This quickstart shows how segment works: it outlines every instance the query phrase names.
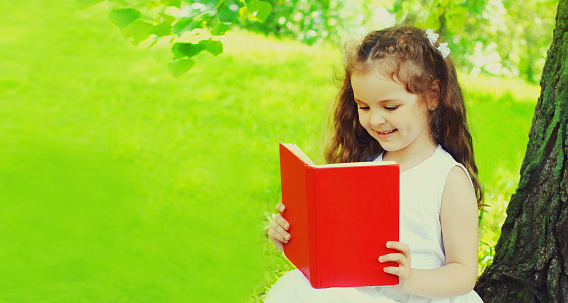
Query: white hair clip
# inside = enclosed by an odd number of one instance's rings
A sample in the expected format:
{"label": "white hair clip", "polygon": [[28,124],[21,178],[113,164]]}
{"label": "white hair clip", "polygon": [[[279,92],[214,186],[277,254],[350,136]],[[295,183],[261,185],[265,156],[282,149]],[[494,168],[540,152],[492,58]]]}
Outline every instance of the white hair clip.
{"label": "white hair clip", "polygon": [[[447,41],[443,43],[440,43],[438,47],[436,48],[441,54],[443,58],[445,58],[449,55],[450,51]],[[426,32],[427,37],[432,46],[436,46],[434,45],[437,41],[440,34],[435,33],[432,29],[427,29]]]}
{"label": "white hair clip", "polygon": [[445,58],[449,55],[450,51],[449,47],[447,42],[443,42],[445,43],[440,43],[437,49],[441,54],[443,58]]}
{"label": "white hair clip", "polygon": [[436,33],[431,29],[427,29],[426,32],[426,34],[431,44],[434,46],[434,42],[435,44],[437,40],[439,36],[440,35]]}

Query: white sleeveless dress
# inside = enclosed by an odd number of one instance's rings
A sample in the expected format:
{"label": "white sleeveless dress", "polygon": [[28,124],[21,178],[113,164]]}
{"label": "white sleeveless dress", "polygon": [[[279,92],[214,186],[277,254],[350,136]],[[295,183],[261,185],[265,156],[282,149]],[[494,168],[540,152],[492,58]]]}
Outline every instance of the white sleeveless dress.
{"label": "white sleeveless dress", "polygon": [[[466,169],[452,158],[442,147],[438,146],[432,156],[414,167],[400,174],[400,223],[399,241],[409,245],[410,249],[412,268],[425,269],[432,269],[445,265],[445,257],[442,238],[440,219],[441,199],[448,174],[454,166],[459,166],[467,173]],[[300,271],[296,269],[285,274],[274,284],[266,296],[265,303],[303,302],[308,303],[318,302],[337,303],[420,302],[453,303],[477,303],[482,302],[481,298],[473,291],[461,296],[438,299],[427,298],[396,291],[389,287],[359,287],[318,289],[312,288],[309,282]],[[381,155],[374,161],[382,161]]]}

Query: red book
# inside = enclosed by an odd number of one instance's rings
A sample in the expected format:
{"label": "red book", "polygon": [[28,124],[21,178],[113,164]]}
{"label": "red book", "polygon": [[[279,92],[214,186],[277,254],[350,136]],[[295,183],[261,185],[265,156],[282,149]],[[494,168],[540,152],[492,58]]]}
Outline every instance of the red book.
{"label": "red book", "polygon": [[280,157],[282,201],[286,208],[283,215],[290,225],[291,240],[284,245],[284,254],[306,277],[314,288],[376,286],[398,284],[398,276],[385,273],[382,269],[387,266],[397,266],[395,262],[383,263],[378,262],[379,256],[397,251],[386,248],[386,241],[399,241],[399,165],[393,162],[364,162],[337,164],[315,165],[296,145],[280,143]]}

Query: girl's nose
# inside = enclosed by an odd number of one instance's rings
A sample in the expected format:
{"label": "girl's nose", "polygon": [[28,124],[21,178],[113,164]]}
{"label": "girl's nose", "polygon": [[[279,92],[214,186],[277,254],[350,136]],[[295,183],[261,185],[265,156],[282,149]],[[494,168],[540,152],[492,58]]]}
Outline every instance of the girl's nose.
{"label": "girl's nose", "polygon": [[379,111],[373,111],[373,114],[372,112],[371,117],[370,124],[375,127],[383,124],[387,121],[386,120],[383,114]]}

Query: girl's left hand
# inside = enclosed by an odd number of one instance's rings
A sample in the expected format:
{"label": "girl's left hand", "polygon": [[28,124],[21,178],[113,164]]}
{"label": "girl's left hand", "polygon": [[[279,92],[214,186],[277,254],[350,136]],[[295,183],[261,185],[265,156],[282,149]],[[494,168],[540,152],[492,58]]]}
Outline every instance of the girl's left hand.
{"label": "girl's left hand", "polygon": [[397,275],[399,278],[399,284],[393,286],[393,289],[400,291],[404,291],[406,283],[410,275],[411,261],[410,255],[409,246],[401,242],[393,241],[388,241],[385,247],[399,251],[399,253],[393,253],[384,255],[379,258],[379,262],[383,263],[386,262],[395,262],[400,265],[397,267],[385,267],[384,270],[387,273]]}

